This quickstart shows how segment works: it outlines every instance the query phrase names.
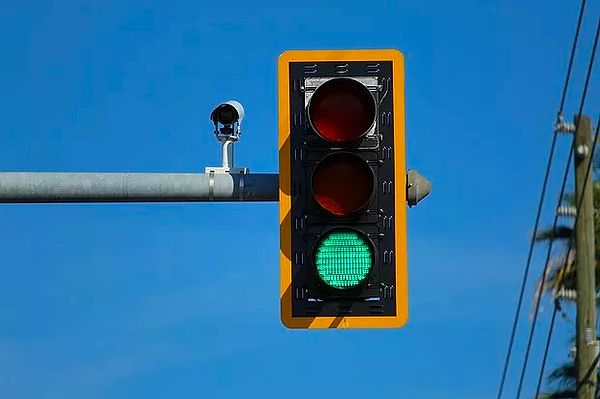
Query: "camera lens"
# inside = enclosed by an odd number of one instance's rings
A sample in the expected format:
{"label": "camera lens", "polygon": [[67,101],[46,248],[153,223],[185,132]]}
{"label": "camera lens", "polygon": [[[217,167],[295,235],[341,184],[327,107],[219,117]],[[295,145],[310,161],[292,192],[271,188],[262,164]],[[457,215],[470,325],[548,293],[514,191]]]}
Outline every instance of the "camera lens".
{"label": "camera lens", "polygon": [[217,121],[224,125],[229,125],[235,123],[238,117],[237,112],[234,107],[228,104],[225,104],[218,107],[216,111]]}

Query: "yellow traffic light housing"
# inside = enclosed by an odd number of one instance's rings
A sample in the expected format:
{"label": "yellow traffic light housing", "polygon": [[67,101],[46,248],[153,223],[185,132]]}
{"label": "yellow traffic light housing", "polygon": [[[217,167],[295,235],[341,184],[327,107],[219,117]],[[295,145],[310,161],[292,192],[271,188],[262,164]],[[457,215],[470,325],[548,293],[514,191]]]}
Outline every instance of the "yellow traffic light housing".
{"label": "yellow traffic light housing", "polygon": [[316,50],[312,51],[287,51],[279,57],[279,125],[281,316],[283,324],[291,328],[354,328],[401,327],[408,319],[408,293],[406,255],[406,187],[404,105],[404,66],[402,54],[396,50]]}

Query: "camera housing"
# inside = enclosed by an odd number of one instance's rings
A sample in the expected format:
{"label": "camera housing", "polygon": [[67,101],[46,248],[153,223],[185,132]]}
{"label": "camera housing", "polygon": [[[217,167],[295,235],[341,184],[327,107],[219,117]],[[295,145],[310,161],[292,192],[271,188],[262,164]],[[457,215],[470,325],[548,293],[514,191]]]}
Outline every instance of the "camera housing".
{"label": "camera housing", "polygon": [[214,132],[215,136],[222,146],[222,166],[218,167],[209,167],[205,168],[205,173],[213,174],[216,173],[238,173],[243,174],[248,173],[248,168],[234,168],[234,144],[239,140],[241,133],[241,123],[244,117],[245,112],[241,103],[234,100],[219,103],[210,114],[210,118],[214,125]]}
{"label": "camera housing", "polygon": [[244,108],[240,102],[233,100],[232,100],[218,104],[210,114],[210,118],[215,125],[222,125],[225,127],[232,127],[236,123],[240,124],[244,116]]}

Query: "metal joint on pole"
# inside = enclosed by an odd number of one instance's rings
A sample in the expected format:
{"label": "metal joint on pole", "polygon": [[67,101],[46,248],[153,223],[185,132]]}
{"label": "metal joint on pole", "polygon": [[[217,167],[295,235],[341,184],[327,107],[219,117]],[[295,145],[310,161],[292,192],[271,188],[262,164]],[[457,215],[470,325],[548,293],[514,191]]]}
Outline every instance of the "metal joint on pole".
{"label": "metal joint on pole", "polygon": [[576,217],[577,213],[577,209],[575,206],[567,205],[562,205],[557,208],[557,213],[559,216]]}
{"label": "metal joint on pole", "polygon": [[554,132],[559,133],[575,133],[576,129],[576,127],[575,123],[570,123],[565,121],[562,113],[558,113],[557,120],[554,126]]}

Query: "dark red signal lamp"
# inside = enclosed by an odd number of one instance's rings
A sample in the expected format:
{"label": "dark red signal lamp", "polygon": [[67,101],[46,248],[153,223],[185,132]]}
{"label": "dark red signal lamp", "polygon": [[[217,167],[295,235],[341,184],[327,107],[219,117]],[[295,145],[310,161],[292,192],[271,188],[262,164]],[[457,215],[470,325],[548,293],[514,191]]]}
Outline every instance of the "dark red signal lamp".
{"label": "dark red signal lamp", "polygon": [[308,106],[308,116],[311,126],[319,136],[331,143],[343,145],[356,142],[368,133],[375,124],[376,114],[376,105],[374,97],[366,86],[355,79],[347,78],[332,78],[319,86],[310,99]]}
{"label": "dark red signal lamp", "polygon": [[358,155],[348,152],[340,151],[328,155],[319,162],[312,173],[312,190],[313,198],[320,207],[332,215],[339,217],[348,217],[356,214],[367,207],[374,194],[375,188],[375,180],[373,171],[365,160]]}

